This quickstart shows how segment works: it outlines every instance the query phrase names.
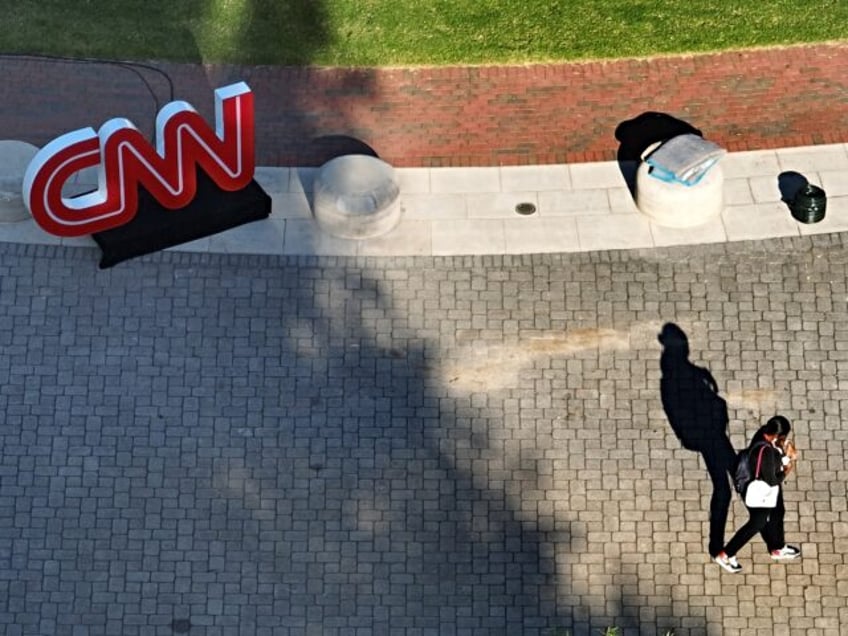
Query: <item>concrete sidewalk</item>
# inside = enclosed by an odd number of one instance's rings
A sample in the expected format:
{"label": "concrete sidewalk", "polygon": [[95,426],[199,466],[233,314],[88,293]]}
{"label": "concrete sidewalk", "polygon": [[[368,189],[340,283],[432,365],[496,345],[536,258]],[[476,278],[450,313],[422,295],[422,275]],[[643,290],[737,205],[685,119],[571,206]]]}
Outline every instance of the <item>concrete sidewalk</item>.
{"label": "concrete sidewalk", "polygon": [[[398,227],[386,236],[363,241],[337,239],[321,232],[313,220],[308,197],[316,168],[257,168],[257,180],[273,198],[272,217],[172,249],[179,251],[218,253],[363,256],[523,254],[647,248],[764,239],[848,230],[848,143],[729,153],[723,160],[725,176],[725,208],[720,218],[697,228],[677,229],[658,226],[637,211],[617,161],[539,166],[399,169],[404,217]],[[828,196],[827,218],[814,225],[804,225],[793,220],[778,188],[778,175],[792,170],[823,187]],[[91,238],[61,239],[44,233],[32,220],[13,224],[0,224],[0,242],[94,246]],[[515,212],[516,203],[534,203],[537,213],[522,217]],[[82,191],[91,188],[93,179],[83,173],[74,185]]]}

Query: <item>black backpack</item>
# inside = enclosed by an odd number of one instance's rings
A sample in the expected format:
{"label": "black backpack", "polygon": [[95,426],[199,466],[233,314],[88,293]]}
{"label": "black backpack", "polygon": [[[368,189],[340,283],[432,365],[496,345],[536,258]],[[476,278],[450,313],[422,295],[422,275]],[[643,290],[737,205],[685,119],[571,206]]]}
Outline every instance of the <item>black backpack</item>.
{"label": "black backpack", "polygon": [[767,445],[767,442],[760,442],[739,452],[737,456],[733,479],[735,489],[739,494],[744,496],[745,490],[754,477],[751,467],[750,459],[751,451],[761,446]]}

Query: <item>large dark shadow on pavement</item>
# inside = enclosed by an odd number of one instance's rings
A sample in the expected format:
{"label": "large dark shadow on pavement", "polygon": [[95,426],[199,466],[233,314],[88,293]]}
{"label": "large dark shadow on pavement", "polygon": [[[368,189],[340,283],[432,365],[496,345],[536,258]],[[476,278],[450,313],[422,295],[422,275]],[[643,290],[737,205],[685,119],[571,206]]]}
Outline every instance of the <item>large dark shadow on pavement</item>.
{"label": "large dark shadow on pavement", "polygon": [[[304,590],[332,577],[336,566],[349,570],[356,585],[341,592],[352,615],[370,618],[369,629],[390,631],[419,630],[448,634],[465,624],[493,634],[534,633],[558,624],[556,568],[552,554],[542,555],[542,545],[570,540],[566,533],[543,528],[521,516],[507,490],[492,483],[509,477],[489,475],[495,467],[487,428],[498,424],[468,398],[449,396],[436,371],[439,353],[436,344],[420,338],[420,316],[396,309],[396,300],[383,273],[351,268],[284,270],[301,318],[291,325],[283,313],[282,332],[293,334],[308,329],[326,368],[316,367],[314,357],[297,347],[296,338],[284,337],[281,358],[294,362],[291,375],[280,384],[295,402],[294,432],[286,431],[292,419],[281,420],[281,441],[291,439],[296,447],[310,448],[308,463],[314,473],[307,487],[310,499],[333,492],[344,499],[341,509],[328,508],[322,516],[325,524],[310,524],[309,541],[328,542],[327,528],[336,527],[345,533],[340,554],[350,556],[339,563],[318,563],[303,581]],[[278,561],[280,577],[290,579],[293,572],[283,560]],[[300,595],[303,606],[298,612],[309,614],[310,601]],[[305,623],[307,629],[317,629],[321,623]],[[323,626],[331,625],[332,617],[325,614]]]}
{"label": "large dark shadow on pavement", "polygon": [[[199,406],[207,421],[188,435],[208,435],[214,421],[214,447],[226,449],[215,458],[184,460],[190,475],[175,466],[171,474],[191,477],[213,494],[211,499],[186,497],[184,505],[192,519],[207,519],[230,537],[221,560],[247,576],[233,590],[244,590],[252,577],[273,590],[274,616],[255,616],[249,607],[239,608],[237,593],[227,611],[238,617],[241,629],[286,628],[295,633],[333,633],[339,626],[356,625],[370,633],[458,633],[463,625],[490,634],[541,634],[558,624],[555,563],[552,553],[543,554],[543,544],[568,542],[567,533],[539,527],[517,511],[515,494],[498,485],[492,458],[487,427],[497,424],[485,407],[449,395],[434,370],[439,354],[421,334],[420,314],[397,308],[390,280],[399,270],[371,272],[330,259],[309,259],[307,263],[255,268],[221,268],[219,292],[217,312],[191,325],[200,335],[226,332],[228,337],[207,342],[219,351],[185,378],[188,386],[201,381],[207,388]],[[208,618],[180,605],[177,618],[197,623]],[[232,345],[236,341],[257,355],[234,361]],[[193,545],[202,553],[211,548],[202,536]]]}
{"label": "large dark shadow on pavement", "polygon": [[690,353],[688,339],[684,331],[675,323],[666,323],[658,337],[663,349],[660,360],[661,372],[661,400],[670,425],[684,448],[700,453],[704,460],[713,486],[709,515],[710,527],[708,550],[711,555],[717,554],[724,546],[724,534],[732,493],[729,479],[735,466],[735,452],[728,437],[728,414],[726,401],[719,395],[718,385],[709,371],[692,363],[689,359]]}
{"label": "large dark shadow on pavement", "polygon": [[[550,462],[574,454],[570,469],[598,471],[565,440],[554,446],[554,422],[517,404],[532,399],[540,377],[563,380],[561,365],[528,370],[523,386],[470,393],[456,390],[440,365],[444,353],[459,357],[465,350],[455,328],[472,313],[458,306],[468,294],[444,292],[451,279],[504,273],[486,261],[390,259],[372,266],[366,259],[241,257],[167,252],[134,260],[123,267],[94,272],[90,256],[68,248],[35,253],[7,245],[0,249],[3,274],[0,313],[9,328],[0,330],[0,402],[7,472],[3,487],[20,490],[0,556],[8,559],[7,612],[28,633],[140,634],[145,624],[237,633],[463,633],[539,636],[559,633],[590,634],[613,624],[633,633],[662,633],[661,628],[703,625],[703,615],[687,616],[686,601],[669,592],[677,571],[648,561],[650,537],[642,533],[640,546],[607,552],[590,533],[607,530],[596,514],[632,512],[630,488],[622,487],[606,509],[587,505],[588,478],[576,473],[575,509],[550,506],[547,494],[559,497]],[[602,416],[565,408],[562,425],[611,435],[617,428]],[[523,285],[517,303],[553,289],[547,273]],[[594,281],[573,290],[590,316],[598,297],[580,293],[597,285]],[[593,382],[577,373],[568,389],[593,391]],[[58,608],[42,600],[57,588],[69,590]],[[568,263],[581,274],[595,270],[589,260]],[[130,590],[101,603],[94,592]],[[55,557],[49,562],[34,555],[48,548]]]}
{"label": "large dark shadow on pavement", "polygon": [[[253,450],[245,463],[229,466],[222,458],[216,479],[226,486],[228,472],[258,481],[263,472],[276,477],[280,513],[267,526],[241,538],[244,551],[254,557],[278,592],[281,620],[299,633],[329,631],[333,625],[357,624],[373,633],[481,633],[500,635],[590,634],[614,624],[626,630],[640,630],[640,601],[633,600],[633,588],[611,584],[593,603],[562,596],[572,583],[558,566],[580,560],[580,545],[586,542],[561,513],[554,519],[525,506],[544,489],[531,437],[521,440],[520,413],[505,414],[500,402],[526,393],[511,389],[465,394],[453,391],[439,370],[447,350],[455,355],[450,334],[456,327],[446,313],[458,301],[438,284],[470,272],[450,264],[441,267],[410,261],[398,265],[389,261],[372,268],[348,259],[307,259],[299,264],[276,265],[260,277],[262,294],[253,294],[231,336],[239,340],[249,324],[248,346],[270,353],[247,374],[248,386],[262,387],[261,440],[231,438],[235,449],[244,444]],[[227,491],[228,516],[251,518],[255,513],[240,490]],[[253,287],[251,271],[225,271],[224,287],[235,290]],[[242,384],[244,372],[234,368],[220,386],[223,401]],[[279,537],[272,555],[261,549],[262,537]],[[213,333],[227,326],[225,318],[204,326]],[[263,488],[259,485],[254,508],[262,505]],[[574,587],[589,590],[589,576]],[[418,274],[428,283],[405,283]]]}

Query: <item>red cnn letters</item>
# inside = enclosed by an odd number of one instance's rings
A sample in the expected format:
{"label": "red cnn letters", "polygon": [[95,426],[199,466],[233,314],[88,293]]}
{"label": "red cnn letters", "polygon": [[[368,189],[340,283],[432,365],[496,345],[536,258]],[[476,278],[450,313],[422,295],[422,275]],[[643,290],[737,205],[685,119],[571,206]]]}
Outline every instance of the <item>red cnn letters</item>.
{"label": "red cnn letters", "polygon": [[[129,120],[118,118],[107,121],[96,134],[92,128],[80,129],[63,135],[43,147],[28,166],[23,183],[24,200],[37,223],[47,232],[64,237],[74,237],[103,231],[128,223],[137,213],[139,185],[143,185],[162,206],[171,209],[179,209],[189,204],[196,194],[196,169],[201,168],[224,191],[235,191],[246,187],[254,177],[255,147],[253,95],[246,83],[241,82],[215,90],[215,110],[216,130],[212,131],[205,121],[187,102],[179,101],[171,102],[161,109],[156,118],[156,146],[155,150]],[[97,167],[98,189],[78,197],[62,197],[62,188],[75,173],[89,167]]]}

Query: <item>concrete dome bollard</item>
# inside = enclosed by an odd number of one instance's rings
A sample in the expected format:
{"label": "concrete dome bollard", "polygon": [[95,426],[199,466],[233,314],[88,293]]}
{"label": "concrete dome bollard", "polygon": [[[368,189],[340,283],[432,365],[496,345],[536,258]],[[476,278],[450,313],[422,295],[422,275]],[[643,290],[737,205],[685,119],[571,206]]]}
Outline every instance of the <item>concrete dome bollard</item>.
{"label": "concrete dome bollard", "polygon": [[358,239],[372,238],[387,233],[395,227],[401,218],[400,191],[394,169],[388,164],[377,158],[366,155],[346,155],[334,159],[323,165],[317,173],[314,184],[313,210],[317,222],[324,231],[341,238]]}
{"label": "concrete dome bollard", "polygon": [[0,140],[0,222],[17,222],[32,218],[31,214],[24,203],[22,191],[23,179],[26,169],[38,150],[36,146],[25,142],[13,140]]}
{"label": "concrete dome bollard", "polygon": [[[678,183],[662,181],[649,174],[650,166],[643,160],[639,165],[636,173],[635,200],[638,209],[658,225],[677,228],[693,227],[703,224],[722,213],[724,202],[724,180],[722,167],[720,161],[709,170],[697,184],[689,186]],[[650,154],[658,144],[654,144],[645,151],[643,158]]]}

